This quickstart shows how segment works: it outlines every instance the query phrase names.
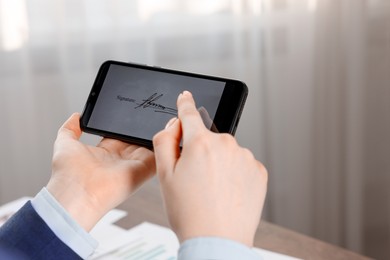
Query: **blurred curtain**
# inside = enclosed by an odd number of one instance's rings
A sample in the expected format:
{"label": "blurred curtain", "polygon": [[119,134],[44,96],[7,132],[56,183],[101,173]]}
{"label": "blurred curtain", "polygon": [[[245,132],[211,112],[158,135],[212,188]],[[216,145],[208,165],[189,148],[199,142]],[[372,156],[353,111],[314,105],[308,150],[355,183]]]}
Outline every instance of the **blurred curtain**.
{"label": "blurred curtain", "polygon": [[[390,5],[388,1],[366,1],[344,0],[342,1],[318,1],[315,15],[312,20],[314,39],[301,40],[305,45],[305,52],[299,53],[300,47],[295,48],[288,61],[265,61],[263,68],[266,79],[265,90],[267,102],[263,106],[265,122],[265,156],[270,172],[269,196],[266,211],[266,218],[275,222],[379,259],[390,259],[390,146]],[[285,70],[286,62],[290,62],[289,70]],[[301,38],[306,38],[305,34],[299,31]],[[288,86],[288,79],[296,85]],[[294,38],[294,32],[290,32],[290,39]],[[276,72],[284,76],[271,75]]]}

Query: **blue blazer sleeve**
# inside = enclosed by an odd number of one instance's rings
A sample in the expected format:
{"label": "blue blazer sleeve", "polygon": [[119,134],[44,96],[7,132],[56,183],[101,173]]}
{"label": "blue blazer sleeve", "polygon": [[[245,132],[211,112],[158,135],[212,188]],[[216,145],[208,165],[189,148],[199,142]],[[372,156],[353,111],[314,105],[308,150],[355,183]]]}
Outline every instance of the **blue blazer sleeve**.
{"label": "blue blazer sleeve", "polygon": [[0,228],[0,258],[12,254],[14,259],[82,259],[58,238],[44,221],[37,213],[32,206],[31,202],[27,202],[19,211]]}

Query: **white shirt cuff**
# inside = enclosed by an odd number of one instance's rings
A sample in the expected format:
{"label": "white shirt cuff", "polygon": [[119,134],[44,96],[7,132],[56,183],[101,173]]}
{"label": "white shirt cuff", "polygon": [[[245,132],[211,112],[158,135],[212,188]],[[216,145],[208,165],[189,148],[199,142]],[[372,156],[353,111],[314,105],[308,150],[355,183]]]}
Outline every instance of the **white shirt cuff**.
{"label": "white shirt cuff", "polygon": [[230,240],[221,238],[213,237],[200,237],[187,240],[181,244],[178,256],[178,260],[197,260],[201,259],[226,260],[246,259],[247,260],[257,260],[262,259],[257,253],[250,248],[240,243]]}
{"label": "white shirt cuff", "polygon": [[77,254],[82,258],[85,259],[92,254],[98,245],[97,241],[74,221],[70,215],[66,211],[50,193],[45,187],[31,200],[31,202],[33,207],[37,213],[45,222],[59,239],[63,242]]}

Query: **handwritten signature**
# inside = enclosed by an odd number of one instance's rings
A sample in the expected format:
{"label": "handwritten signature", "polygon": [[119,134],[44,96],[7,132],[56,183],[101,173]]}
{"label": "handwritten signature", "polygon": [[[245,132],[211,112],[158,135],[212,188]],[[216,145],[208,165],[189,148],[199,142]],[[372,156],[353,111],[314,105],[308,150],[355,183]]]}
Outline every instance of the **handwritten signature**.
{"label": "handwritten signature", "polygon": [[154,109],[154,112],[163,113],[174,115],[177,115],[177,109],[165,106],[156,102],[158,100],[162,97],[163,97],[164,94],[162,94],[154,93],[154,94],[147,98],[142,100],[143,102],[139,104],[137,103],[138,106],[135,107],[135,109],[140,108],[147,109],[145,108],[150,108]]}

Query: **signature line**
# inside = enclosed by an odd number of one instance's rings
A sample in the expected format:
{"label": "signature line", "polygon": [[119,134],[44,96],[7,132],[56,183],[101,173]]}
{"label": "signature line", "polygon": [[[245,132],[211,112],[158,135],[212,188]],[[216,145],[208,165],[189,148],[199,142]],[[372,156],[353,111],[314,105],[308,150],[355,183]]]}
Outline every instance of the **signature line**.
{"label": "signature line", "polygon": [[173,108],[162,105],[156,102],[156,101],[160,99],[164,94],[159,94],[155,93],[146,99],[142,100],[143,102],[135,107],[134,106],[135,109],[140,108],[142,108],[147,109],[145,108],[150,108],[154,109],[154,112],[169,114],[173,115],[177,115],[177,110]]}

